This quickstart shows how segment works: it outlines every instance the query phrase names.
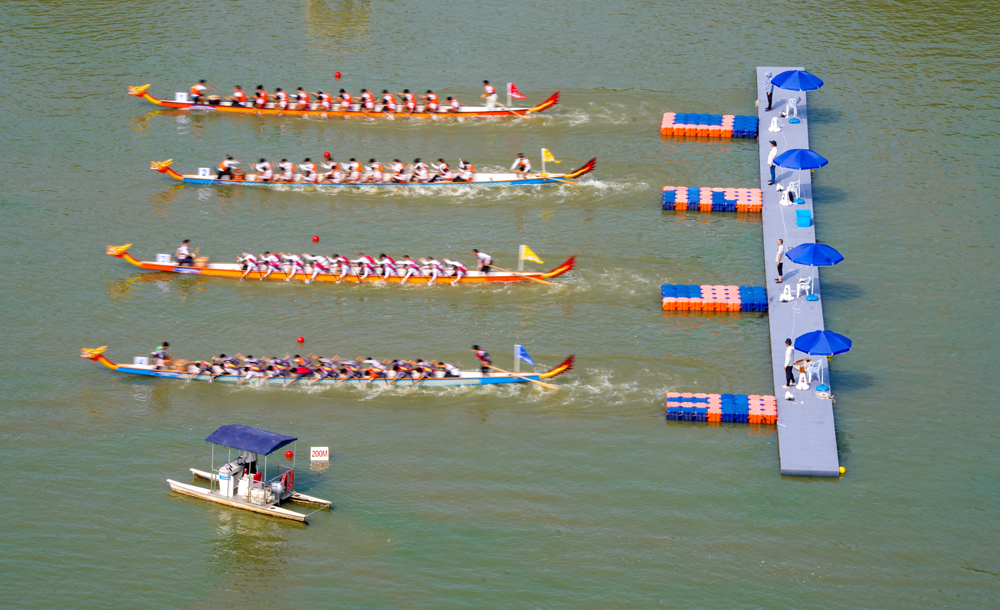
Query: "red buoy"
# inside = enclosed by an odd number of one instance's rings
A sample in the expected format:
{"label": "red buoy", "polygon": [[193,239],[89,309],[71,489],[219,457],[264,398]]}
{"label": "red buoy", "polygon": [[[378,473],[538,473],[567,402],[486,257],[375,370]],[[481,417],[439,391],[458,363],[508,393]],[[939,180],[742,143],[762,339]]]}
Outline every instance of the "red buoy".
{"label": "red buoy", "polygon": [[324,158],[330,158],[331,154],[328,152],[324,152]]}
{"label": "red buoy", "polygon": [[318,242],[319,241],[319,237],[318,235],[314,235],[312,238],[313,243],[314,242]]}
{"label": "red buoy", "polygon": [[337,71],[336,73],[335,71],[335,78],[340,79],[341,77],[341,72]]}
{"label": "red buoy", "polygon": [[291,459],[293,456],[293,451],[291,450],[287,450],[285,454],[286,458]]}
{"label": "red buoy", "polygon": [[297,343],[304,343],[304,338],[303,336],[299,336],[297,339]]}

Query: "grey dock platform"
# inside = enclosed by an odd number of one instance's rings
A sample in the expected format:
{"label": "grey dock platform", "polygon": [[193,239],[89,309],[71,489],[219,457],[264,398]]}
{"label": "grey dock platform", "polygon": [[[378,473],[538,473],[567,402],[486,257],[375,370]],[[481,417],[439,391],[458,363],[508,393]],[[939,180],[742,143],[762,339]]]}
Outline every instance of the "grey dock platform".
{"label": "grey dock platform", "polygon": [[[778,434],[780,473],[785,475],[837,477],[840,472],[832,401],[815,397],[815,380],[809,390],[784,389],[784,340],[812,331],[824,329],[822,293],[819,282],[819,269],[799,266],[784,259],[784,284],[777,284],[776,254],[778,238],[783,239],[787,248],[815,241],[815,217],[809,172],[776,168],[776,183],[785,186],[792,180],[801,180],[801,195],[805,200],[805,205],[779,206],[779,198],[785,193],[767,184],[770,178],[767,162],[771,139],[778,143],[779,153],[795,148],[810,149],[808,133],[808,106],[805,93],[774,88],[772,112],[766,112],[767,102],[764,90],[765,71],[776,75],[784,71],[803,68],[777,67],[758,67],[756,75],[759,119],[759,161],[763,200],[762,223],[773,375],[778,407]],[[805,301],[805,294],[788,303],[779,302],[779,296],[786,285],[791,285],[794,294],[799,277],[814,276],[813,292],[821,297],[819,301]],[[799,124],[788,124],[786,119],[779,119],[780,133],[769,132],[771,120],[783,110],[788,97],[798,97]],[[797,227],[795,211],[807,208],[814,215],[810,227]],[[832,388],[826,358],[818,357],[822,361],[824,382]],[[794,401],[785,400],[784,395],[790,391],[795,395]],[[806,356],[796,351],[796,359]]]}

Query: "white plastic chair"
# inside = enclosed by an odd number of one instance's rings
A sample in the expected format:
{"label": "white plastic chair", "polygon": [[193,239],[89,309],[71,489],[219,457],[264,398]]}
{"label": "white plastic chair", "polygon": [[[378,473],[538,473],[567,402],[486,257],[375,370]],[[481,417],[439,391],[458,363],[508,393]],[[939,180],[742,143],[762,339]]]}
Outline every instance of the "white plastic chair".
{"label": "white plastic chair", "polygon": [[813,278],[809,277],[807,278],[800,278],[797,283],[796,297],[799,297],[804,292],[808,295],[812,294],[812,284]]}
{"label": "white plastic chair", "polygon": [[822,364],[820,360],[814,360],[808,364],[806,368],[807,379],[811,382],[814,378],[818,381],[822,381]]}
{"label": "white plastic chair", "polygon": [[786,106],[785,113],[787,119],[793,117],[798,118],[797,109],[798,97],[791,97],[786,100]]}
{"label": "white plastic chair", "polygon": [[793,199],[797,199],[800,197],[801,185],[801,180],[794,181],[790,181],[786,188],[786,192],[794,194]]}

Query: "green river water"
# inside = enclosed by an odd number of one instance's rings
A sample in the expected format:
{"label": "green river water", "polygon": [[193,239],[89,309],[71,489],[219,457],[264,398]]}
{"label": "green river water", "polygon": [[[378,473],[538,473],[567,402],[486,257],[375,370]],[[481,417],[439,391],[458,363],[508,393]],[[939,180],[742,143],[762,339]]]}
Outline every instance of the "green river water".
{"label": "green river water", "polygon": [[[997,401],[995,391],[997,274],[998,16],[989,2],[611,2],[457,3],[335,0],[156,2],[0,1],[0,57],[4,86],[0,191],[3,339],[0,349],[0,451],[5,477],[0,546],[0,608],[51,608],[995,608],[1000,597]],[[764,273],[759,219],[724,214],[680,215],[659,209],[662,185],[757,187],[756,142],[660,139],[663,111],[753,114],[756,65],[802,65],[827,82],[810,100],[811,145],[832,162],[814,175],[818,238],[845,253],[846,262],[822,273],[827,328],[851,336],[855,349],[831,362],[840,459],[847,472],[839,481],[780,477],[775,429],[664,423],[665,391],[772,393],[765,316],[664,315],[658,302],[661,283],[760,285]],[[483,344],[503,367],[521,342],[543,368],[575,352],[579,363],[550,393],[535,387],[289,391],[129,378],[79,358],[79,348],[108,345],[111,359],[127,362],[169,339],[175,357],[293,354],[301,334],[307,351],[354,356],[439,358],[472,367],[470,344]],[[528,244],[551,266],[576,253],[579,267],[551,288],[537,285],[463,287],[282,285],[147,274],[102,254],[107,244],[131,243],[141,259],[172,250],[186,237],[214,260],[232,260],[242,249],[428,255],[469,258],[472,247],[488,250],[502,266],[515,265],[518,244]],[[227,152],[240,159],[318,156],[474,159],[479,169],[501,169],[521,150],[536,160],[542,146],[564,161],[559,171],[597,155],[599,168],[579,185],[433,192],[328,193],[183,187],[147,167],[170,157],[180,172],[215,163]],[[482,80],[516,83],[533,104],[561,88],[562,104],[536,118],[454,122],[327,121],[164,112],[126,95],[127,86],[152,83],[151,93],[168,98],[202,77],[227,95],[229,85],[438,91],[472,101]],[[305,527],[176,496],[164,482],[210,464],[205,436],[224,423],[244,423],[298,436],[299,467],[310,445],[331,446],[328,470],[302,469],[296,487],[335,503]]]}

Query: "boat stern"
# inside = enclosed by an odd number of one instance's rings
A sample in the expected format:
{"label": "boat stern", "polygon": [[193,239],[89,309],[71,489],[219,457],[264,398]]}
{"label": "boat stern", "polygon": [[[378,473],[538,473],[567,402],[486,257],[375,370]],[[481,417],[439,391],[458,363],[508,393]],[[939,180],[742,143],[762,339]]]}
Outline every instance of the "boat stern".
{"label": "boat stern", "polygon": [[541,112],[559,103],[560,90],[559,92],[558,90],[543,102],[532,108],[528,110],[526,114]]}
{"label": "boat stern", "polygon": [[575,355],[571,354],[565,361],[548,371],[539,375],[540,379],[547,379],[555,377],[569,371],[573,368],[575,361]]}

